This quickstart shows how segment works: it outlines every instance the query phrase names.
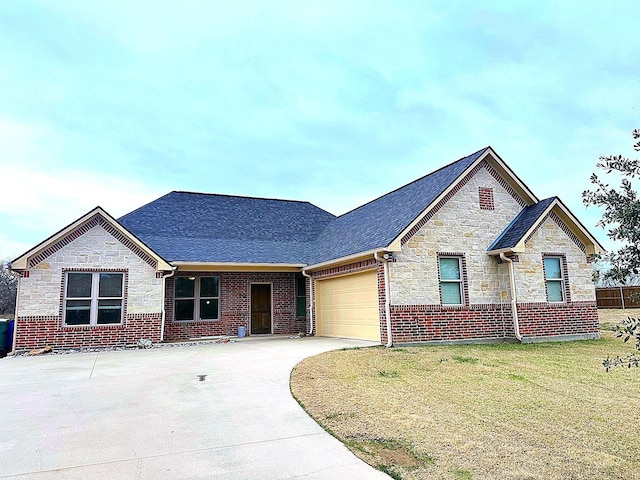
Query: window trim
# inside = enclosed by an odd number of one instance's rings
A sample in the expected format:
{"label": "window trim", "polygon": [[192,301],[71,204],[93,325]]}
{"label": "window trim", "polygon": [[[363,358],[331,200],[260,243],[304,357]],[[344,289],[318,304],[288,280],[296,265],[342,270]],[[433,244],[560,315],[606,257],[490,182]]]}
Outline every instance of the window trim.
{"label": "window trim", "polygon": [[[437,256],[438,280],[438,284],[440,300],[440,305],[447,307],[460,307],[468,304],[467,291],[466,267],[464,255],[460,254],[444,253],[439,253]],[[441,259],[448,259],[451,258],[456,259],[458,262],[460,277],[459,279],[442,279],[441,270]],[[459,285],[461,303],[444,303],[443,299],[442,284],[445,283],[454,283]]]}
{"label": "window trim", "polygon": [[[176,292],[176,285],[177,281],[174,280],[173,285],[173,310],[172,321],[177,323],[198,322],[214,322],[221,321],[221,298],[220,275],[203,275],[199,276],[191,275],[183,275],[175,277],[176,280],[180,278],[185,278],[189,279],[193,278],[194,284],[194,296],[190,297],[177,297]],[[184,320],[176,318],[176,302],[180,300],[193,300],[194,303],[193,318]],[[218,297],[203,297],[200,295],[201,291],[201,278],[218,278]],[[217,313],[217,318],[209,318],[205,319],[201,318],[201,311],[200,302],[203,300],[217,300],[218,304]]]}
{"label": "window trim", "polygon": [[[566,274],[566,259],[564,255],[558,254],[543,254],[543,271],[545,290],[545,294],[547,303],[559,304],[563,303],[567,303],[569,298],[567,290]],[[547,271],[545,263],[545,259],[557,259],[559,264],[560,272],[559,278],[549,278],[547,275]],[[560,289],[562,296],[562,300],[550,300],[549,295],[549,287],[548,289],[549,282],[560,282]]]}
{"label": "window trim", "polygon": [[[121,270],[101,270],[65,269],[63,272],[63,279],[61,309],[61,318],[63,327],[103,327],[123,325],[125,316],[127,289],[127,271]],[[91,274],[91,297],[68,297],[67,292],[69,281],[69,274]],[[89,301],[89,324],[67,324],[67,301]],[[99,297],[100,274],[121,275],[122,279],[121,288],[121,296],[117,297]],[[120,321],[112,323],[98,323],[99,305],[100,300],[120,300]]]}

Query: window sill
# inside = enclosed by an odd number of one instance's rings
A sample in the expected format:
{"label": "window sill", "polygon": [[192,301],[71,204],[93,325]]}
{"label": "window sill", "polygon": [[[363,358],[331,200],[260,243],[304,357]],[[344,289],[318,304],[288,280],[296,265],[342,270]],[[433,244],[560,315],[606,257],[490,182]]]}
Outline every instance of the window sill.
{"label": "window sill", "polygon": [[174,319],[173,318],[172,323],[182,324],[189,323],[210,323],[219,322],[222,320],[220,319],[206,319],[186,320],[178,320]]}
{"label": "window sill", "polygon": [[125,325],[122,323],[112,324],[106,324],[84,325],[71,325],[63,324],[63,329],[99,329],[103,328],[105,329],[121,327]]}

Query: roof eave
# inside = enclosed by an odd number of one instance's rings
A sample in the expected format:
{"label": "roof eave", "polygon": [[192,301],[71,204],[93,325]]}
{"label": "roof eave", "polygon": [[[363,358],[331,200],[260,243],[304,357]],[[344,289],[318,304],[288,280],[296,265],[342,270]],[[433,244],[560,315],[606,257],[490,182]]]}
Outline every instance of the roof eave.
{"label": "roof eave", "polygon": [[375,256],[376,253],[391,251],[389,248],[381,247],[357,253],[326,261],[306,266],[303,271],[314,271],[327,268],[329,267],[342,265]]}
{"label": "roof eave", "polygon": [[208,262],[186,261],[174,261],[170,263],[176,267],[178,272],[183,271],[205,272],[206,271],[216,272],[229,271],[243,271],[266,272],[299,272],[307,265],[300,263],[262,263],[240,262]]}

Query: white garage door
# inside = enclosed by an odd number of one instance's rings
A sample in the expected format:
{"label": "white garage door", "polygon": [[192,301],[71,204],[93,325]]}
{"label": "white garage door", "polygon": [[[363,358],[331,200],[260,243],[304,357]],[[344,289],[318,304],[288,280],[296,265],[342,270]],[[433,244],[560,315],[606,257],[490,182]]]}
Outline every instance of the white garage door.
{"label": "white garage door", "polygon": [[380,341],[380,330],[377,287],[377,272],[375,270],[366,272],[317,281],[316,286],[316,333],[320,336],[336,337]]}

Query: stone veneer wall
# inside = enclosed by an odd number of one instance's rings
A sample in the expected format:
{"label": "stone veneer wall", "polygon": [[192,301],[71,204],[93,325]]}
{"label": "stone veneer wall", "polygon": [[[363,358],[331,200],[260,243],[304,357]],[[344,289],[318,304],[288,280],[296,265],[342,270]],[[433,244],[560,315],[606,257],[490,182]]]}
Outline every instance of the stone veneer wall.
{"label": "stone veneer wall", "polygon": [[[488,164],[482,163],[462,181],[452,194],[421,222],[421,226],[404,239],[401,250],[395,262],[390,263],[392,332],[394,343],[480,340],[514,337],[508,266],[487,255],[486,250],[523,207],[524,203]],[[555,214],[551,214],[526,242],[526,253],[518,255],[514,264],[521,335],[532,337],[567,335],[597,336],[599,330],[594,288],[584,247]],[[465,256],[465,293],[469,303],[463,306],[440,305],[438,265],[438,253],[458,253]],[[543,266],[543,253],[563,255],[566,267],[567,302],[561,304],[547,303]],[[381,327],[386,338],[385,311],[381,308]],[[489,188],[493,193],[493,205],[489,200]],[[384,287],[381,298],[384,303]]]}
{"label": "stone veneer wall", "polygon": [[[467,293],[471,304],[498,304],[508,300],[509,281],[507,269],[499,266],[495,258],[489,257],[486,253],[487,248],[522,209],[522,202],[495,178],[488,165],[481,164],[471,176],[463,181],[461,186],[430,218],[425,224],[404,243],[396,261],[390,265],[391,303],[395,305],[430,305],[439,304],[438,253],[464,253],[469,281]],[[486,188],[492,188],[495,208],[491,210],[480,208],[480,192]]]}
{"label": "stone veneer wall", "polygon": [[[19,284],[16,331],[16,351],[41,347],[48,345],[59,348],[76,348],[84,346],[118,346],[132,344],[142,337],[157,342],[160,338],[162,295],[162,279],[157,277],[155,268],[123,244],[101,226],[97,225],[83,232],[25,272]],[[64,272],[69,270],[84,271],[116,271],[125,273],[124,321],[122,325],[80,326],[63,326],[62,321],[62,305],[64,294]]]}
{"label": "stone veneer wall", "polygon": [[193,272],[179,272],[175,276],[218,276],[220,280],[220,319],[216,320],[186,321],[175,321],[173,313],[174,291],[174,277],[167,278],[165,306],[166,312],[165,333],[164,337],[165,341],[172,341],[209,336],[230,335],[237,335],[239,326],[246,327],[246,334],[250,336],[250,283],[272,283],[272,334],[294,334],[307,331],[308,325],[308,317],[296,317],[295,274],[291,273],[217,272],[213,273]]}

